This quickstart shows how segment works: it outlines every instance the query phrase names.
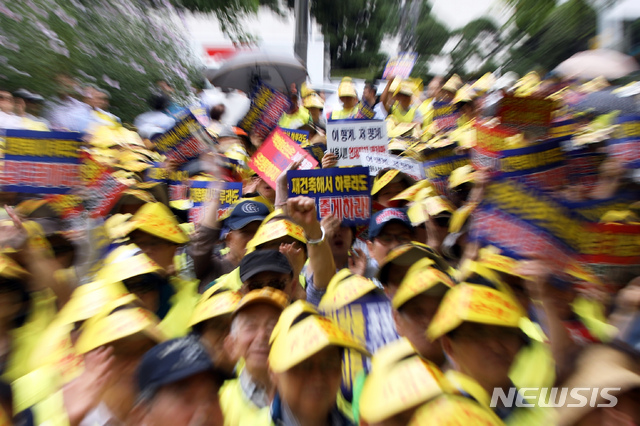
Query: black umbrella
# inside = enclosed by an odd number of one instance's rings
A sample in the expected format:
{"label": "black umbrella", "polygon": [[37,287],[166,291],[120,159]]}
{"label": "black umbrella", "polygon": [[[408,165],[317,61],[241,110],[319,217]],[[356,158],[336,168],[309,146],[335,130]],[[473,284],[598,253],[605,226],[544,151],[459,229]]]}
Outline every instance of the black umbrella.
{"label": "black umbrella", "polygon": [[259,52],[248,52],[238,54],[224,64],[209,77],[212,84],[218,87],[237,89],[250,94],[257,81],[260,80],[283,92],[288,93],[291,84],[295,83],[298,87],[307,79],[307,70],[295,56],[275,55]]}

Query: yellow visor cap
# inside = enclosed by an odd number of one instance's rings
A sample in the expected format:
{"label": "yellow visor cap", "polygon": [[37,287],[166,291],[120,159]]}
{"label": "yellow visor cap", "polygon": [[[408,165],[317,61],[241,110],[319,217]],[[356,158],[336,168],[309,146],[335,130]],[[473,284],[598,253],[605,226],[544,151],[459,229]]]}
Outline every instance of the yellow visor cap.
{"label": "yellow visor cap", "polygon": [[271,305],[282,311],[289,305],[289,297],[284,292],[268,287],[264,287],[264,288],[253,290],[243,296],[236,306],[236,308],[233,313],[235,315],[243,309],[251,305],[258,304],[266,304]]}
{"label": "yellow visor cap", "polygon": [[362,297],[378,288],[375,283],[371,280],[359,275],[351,273],[349,269],[345,268],[337,273],[328,284],[327,289],[318,306],[320,310],[327,311],[335,311]]}
{"label": "yellow visor cap", "polygon": [[397,170],[389,170],[381,176],[379,178],[375,178],[371,192],[371,195],[374,195],[387,185],[392,182],[394,178],[398,175],[399,171]]}
{"label": "yellow visor cap", "polygon": [[96,281],[91,283],[78,286],[73,292],[69,301],[60,311],[58,315],[61,321],[66,324],[70,324],[86,320],[97,314],[108,304],[116,300],[129,294],[125,286],[120,282],[112,282]]}
{"label": "yellow visor cap", "polygon": [[392,300],[392,305],[396,310],[412,299],[422,294],[431,295],[435,297],[442,297],[447,291],[455,285],[452,279],[445,273],[433,267],[433,260],[425,258],[415,263],[408,271]]}
{"label": "yellow visor cap", "polygon": [[306,240],[303,229],[298,225],[286,220],[279,220],[274,222],[264,224],[260,226],[253,239],[250,240],[247,244],[247,249],[253,249],[268,242],[274,241],[280,238],[288,236],[293,238],[305,244],[306,244]]}
{"label": "yellow visor cap", "polygon": [[178,244],[186,244],[189,240],[188,236],[183,232],[173,214],[167,206],[159,202],[146,204],[138,210],[131,220],[133,225],[133,229],[139,230],[155,236],[172,242]]}
{"label": "yellow visor cap", "polygon": [[415,413],[408,426],[423,426],[427,425],[450,426],[469,426],[473,425],[494,426],[504,426],[504,424],[489,408],[485,408],[472,399],[456,395],[441,395],[440,397],[420,407]]}
{"label": "yellow visor cap", "polygon": [[462,283],[450,289],[445,296],[427,331],[427,335],[432,341],[450,332],[465,322],[473,322],[483,324],[518,328],[520,320],[525,313],[516,300],[507,294],[486,286],[466,283]]}
{"label": "yellow visor cap", "polygon": [[21,267],[19,264],[9,257],[3,254],[0,254],[0,277],[15,279],[21,279],[26,277],[30,275],[28,271]]}
{"label": "yellow visor cap", "polygon": [[468,182],[473,182],[475,177],[475,169],[470,165],[466,165],[456,169],[452,171],[449,177],[449,188],[454,188]]}
{"label": "yellow visor cap", "polygon": [[274,340],[269,355],[269,367],[276,373],[282,373],[316,354],[325,348],[333,346],[356,350],[364,354],[368,354],[362,342],[358,342],[350,335],[341,329],[328,318],[316,315],[312,315],[303,319],[286,330],[281,330]]}
{"label": "yellow visor cap", "polygon": [[[158,328],[159,322],[158,318],[148,310],[137,306],[140,302],[134,295],[128,295],[109,304],[98,314],[88,320],[83,327],[83,331],[78,340],[76,348],[80,354],[85,353],[118,340],[138,335],[145,337],[157,343],[163,342],[166,338]],[[131,307],[125,306],[131,304]]]}
{"label": "yellow visor cap", "polygon": [[399,200],[416,201],[416,195],[421,192],[422,189],[427,189],[429,193],[433,192],[432,195],[436,195],[433,188],[429,181],[425,179],[420,181],[417,183],[404,190],[391,200]]}
{"label": "yellow visor cap", "polygon": [[129,278],[145,274],[163,274],[165,270],[145,254],[133,243],[128,245],[119,247],[109,254],[105,260],[104,266],[99,270],[96,276],[97,280],[108,282],[114,282],[123,281]]}
{"label": "yellow visor cap", "polygon": [[306,301],[298,300],[284,309],[280,316],[278,321],[272,332],[270,339],[270,343],[271,345],[280,332],[287,332],[293,323],[302,316],[308,314],[313,314],[317,315],[319,314],[315,307]]}
{"label": "yellow visor cap", "polygon": [[224,291],[206,298],[203,297],[197,304],[190,320],[187,326],[191,327],[204,321],[225,315],[231,315],[235,310],[242,297],[239,293],[232,291]]}
{"label": "yellow visor cap", "polygon": [[430,362],[422,359],[417,354],[408,358],[400,360],[390,365],[381,366],[377,369],[373,369],[365,381],[360,399],[360,412],[362,419],[369,423],[379,423],[403,412],[419,406],[448,391],[452,388],[448,383],[443,374],[437,367]]}

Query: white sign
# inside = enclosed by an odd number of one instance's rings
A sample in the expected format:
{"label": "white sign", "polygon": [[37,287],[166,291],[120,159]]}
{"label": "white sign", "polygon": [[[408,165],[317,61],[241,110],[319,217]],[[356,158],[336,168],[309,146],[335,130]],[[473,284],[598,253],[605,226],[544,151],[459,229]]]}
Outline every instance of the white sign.
{"label": "white sign", "polygon": [[368,153],[386,153],[388,142],[386,122],[379,120],[351,120],[345,121],[328,122],[327,126],[327,149],[338,157],[338,166],[348,166],[361,165],[361,155]]}
{"label": "white sign", "polygon": [[361,154],[362,165],[370,167],[370,175],[374,176],[377,175],[380,170],[387,169],[393,169],[401,171],[417,181],[425,179],[425,173],[424,168],[421,163],[415,160],[408,158],[399,157],[387,154],[373,153]]}

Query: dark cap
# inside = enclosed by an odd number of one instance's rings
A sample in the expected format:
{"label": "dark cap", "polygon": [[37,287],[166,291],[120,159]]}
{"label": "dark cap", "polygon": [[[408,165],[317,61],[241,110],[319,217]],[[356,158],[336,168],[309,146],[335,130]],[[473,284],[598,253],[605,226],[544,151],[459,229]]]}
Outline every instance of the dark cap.
{"label": "dark cap", "polygon": [[292,274],[293,272],[291,265],[285,255],[276,250],[257,250],[244,256],[239,266],[240,278],[242,283],[259,273],[264,272],[272,272],[288,274]]}
{"label": "dark cap", "polygon": [[246,201],[242,201],[235,206],[229,216],[225,221],[225,225],[229,228],[233,230],[241,229],[248,224],[255,221],[263,221],[270,213],[269,209],[264,203],[248,200]]}
{"label": "dark cap", "polygon": [[[389,252],[381,264],[377,277],[383,286],[389,281],[389,273],[392,265],[404,266],[407,267],[412,265],[423,258],[428,258],[434,261],[434,267],[444,272],[448,271],[448,266],[444,260],[430,247],[424,244],[414,241],[396,247]],[[394,277],[397,279],[403,277]]]}
{"label": "dark cap", "polygon": [[152,397],[161,387],[177,382],[204,372],[211,372],[216,374],[220,380],[219,385],[228,378],[225,373],[215,368],[207,352],[195,336],[189,336],[163,342],[149,350],[143,357],[137,371],[136,378],[140,397],[147,399]]}
{"label": "dark cap", "polygon": [[374,214],[371,218],[369,228],[369,238],[372,239],[378,236],[381,232],[385,225],[394,221],[405,226],[411,231],[413,228],[411,222],[406,212],[406,209],[394,208],[386,208]]}

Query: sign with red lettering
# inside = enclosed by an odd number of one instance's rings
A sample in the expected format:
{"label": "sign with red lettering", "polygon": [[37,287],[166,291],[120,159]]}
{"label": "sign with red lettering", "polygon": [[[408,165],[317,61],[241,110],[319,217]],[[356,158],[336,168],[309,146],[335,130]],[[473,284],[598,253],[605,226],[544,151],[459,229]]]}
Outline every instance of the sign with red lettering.
{"label": "sign with red lettering", "polygon": [[361,166],[362,162],[360,158],[362,154],[373,153],[386,153],[388,142],[386,122],[378,120],[338,120],[327,123],[327,146],[329,151],[335,154],[338,158],[338,166]]}
{"label": "sign with red lettering", "polygon": [[88,156],[85,160],[82,169],[82,176],[88,191],[85,201],[85,206],[89,213],[91,218],[105,217],[116,204],[128,186],[116,178],[112,174],[113,170],[107,166],[99,163]]}
{"label": "sign with red lettering", "polygon": [[81,183],[79,178],[81,133],[71,132],[46,132],[22,130],[5,130],[5,139],[4,160],[0,174],[0,186],[4,192],[22,192],[46,194],[65,194]]}
{"label": "sign with red lettering", "polygon": [[273,188],[276,188],[276,181],[279,175],[293,162],[302,159],[302,163],[299,169],[304,170],[313,169],[319,164],[313,157],[290,138],[286,134],[281,128],[276,128],[267,138],[250,160],[248,165],[253,170]]}
{"label": "sign with red lettering", "polygon": [[333,168],[313,170],[294,170],[287,173],[289,192],[289,197],[307,196],[315,199],[318,216],[319,220],[329,215],[333,214],[346,226],[368,225],[371,213],[370,180],[368,167],[356,167],[352,168]]}

